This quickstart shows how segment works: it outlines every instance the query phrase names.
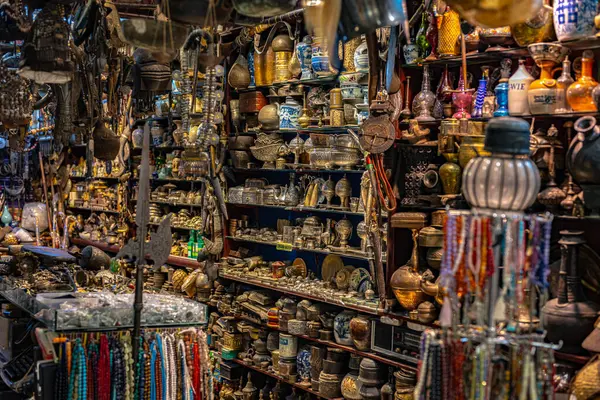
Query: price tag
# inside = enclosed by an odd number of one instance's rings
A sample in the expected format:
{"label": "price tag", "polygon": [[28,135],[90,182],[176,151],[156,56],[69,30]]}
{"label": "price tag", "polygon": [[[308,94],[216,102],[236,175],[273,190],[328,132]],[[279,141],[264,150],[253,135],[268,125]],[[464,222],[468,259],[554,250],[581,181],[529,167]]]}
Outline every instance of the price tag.
{"label": "price tag", "polygon": [[286,251],[291,252],[293,249],[293,245],[289,243],[279,242],[278,242],[276,246],[276,249],[282,251]]}

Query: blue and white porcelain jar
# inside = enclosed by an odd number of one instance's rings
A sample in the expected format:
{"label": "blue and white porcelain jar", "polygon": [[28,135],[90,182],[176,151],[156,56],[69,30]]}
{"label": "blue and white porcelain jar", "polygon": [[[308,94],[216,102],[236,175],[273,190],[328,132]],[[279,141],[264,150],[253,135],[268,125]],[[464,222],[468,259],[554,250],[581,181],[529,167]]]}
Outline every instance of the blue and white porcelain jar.
{"label": "blue and white porcelain jar", "polygon": [[310,36],[305,36],[301,42],[297,46],[297,56],[301,66],[301,80],[309,79],[313,79],[314,75],[312,71],[312,45],[311,47],[312,40]]}
{"label": "blue and white porcelain jar", "polygon": [[554,0],[554,6],[553,19],[555,32],[559,41],[565,41],[592,36],[595,32],[594,19],[597,13],[598,0]]}
{"label": "blue and white porcelain jar", "polygon": [[298,352],[296,360],[297,364],[297,373],[300,380],[305,383],[310,383],[311,377],[311,351],[306,347],[302,347]]}
{"label": "blue and white porcelain jar", "polygon": [[335,340],[338,344],[345,345],[353,346],[353,341],[350,332],[350,322],[357,314],[350,310],[345,310],[335,316],[334,323],[334,334]]}
{"label": "blue and white porcelain jar", "polygon": [[292,97],[288,96],[285,103],[281,104],[279,108],[279,127],[281,130],[288,129],[299,129],[300,127],[298,120],[301,110],[301,105],[295,100]]}

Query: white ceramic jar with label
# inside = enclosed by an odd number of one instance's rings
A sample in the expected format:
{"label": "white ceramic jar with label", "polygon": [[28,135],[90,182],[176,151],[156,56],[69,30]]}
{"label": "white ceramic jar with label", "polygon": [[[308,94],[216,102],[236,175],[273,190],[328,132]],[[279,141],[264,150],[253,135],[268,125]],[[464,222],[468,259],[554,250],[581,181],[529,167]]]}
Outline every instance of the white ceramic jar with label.
{"label": "white ceramic jar with label", "polygon": [[519,66],[515,73],[510,77],[508,83],[509,87],[508,98],[508,105],[509,115],[513,116],[526,115],[530,114],[528,95],[529,86],[534,80],[533,76],[527,71],[523,60],[519,60]]}

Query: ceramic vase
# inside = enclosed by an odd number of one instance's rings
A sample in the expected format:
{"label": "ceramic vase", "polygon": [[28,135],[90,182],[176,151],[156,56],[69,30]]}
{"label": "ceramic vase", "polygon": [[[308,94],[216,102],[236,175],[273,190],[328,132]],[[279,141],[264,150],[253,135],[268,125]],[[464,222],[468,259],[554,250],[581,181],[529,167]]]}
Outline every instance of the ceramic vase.
{"label": "ceramic vase", "polygon": [[371,321],[365,316],[360,315],[353,318],[350,322],[350,331],[351,337],[355,347],[359,350],[369,350],[371,343]]}
{"label": "ceramic vase", "polygon": [[0,218],[1,221],[4,226],[9,226],[13,220],[12,214],[10,212],[9,208],[7,204],[4,204],[3,210],[2,214]]}
{"label": "ceramic vase", "polygon": [[297,372],[298,376],[302,383],[307,385],[310,384],[311,376],[311,353],[310,348],[304,347],[299,350],[296,358],[297,366]]}
{"label": "ceramic vase", "polygon": [[559,88],[556,81],[553,77],[553,73],[557,64],[561,63],[569,52],[569,49],[557,43],[536,43],[528,46],[528,49],[533,59],[541,70],[540,78],[531,83],[528,92],[528,99],[530,112],[534,115],[543,114],[554,114],[557,109],[563,109],[565,105],[564,88]]}
{"label": "ceramic vase", "polygon": [[283,130],[286,129],[299,129],[300,127],[298,120],[302,108],[300,104],[292,98],[293,97],[288,96],[285,103],[281,104],[279,108],[279,128]]}
{"label": "ceramic vase", "polygon": [[419,52],[418,47],[416,44],[410,43],[403,46],[403,53],[406,65],[407,64],[413,64],[417,63],[419,56]]}
{"label": "ceramic vase", "polygon": [[334,322],[334,334],[335,340],[338,344],[347,345],[352,345],[353,341],[350,332],[350,321],[356,316],[355,312],[349,310],[345,310],[336,315]]}
{"label": "ceramic vase", "polygon": [[553,19],[555,32],[559,41],[567,41],[590,36],[595,33],[594,19],[597,13],[598,0],[554,0],[553,4],[554,8]]}
{"label": "ceramic vase", "polygon": [[534,80],[533,76],[531,76],[525,67],[524,60],[519,60],[519,66],[517,70],[509,79],[508,84],[509,88],[508,97],[508,111],[511,116],[528,115],[530,114],[529,109],[528,94],[529,86]]}
{"label": "ceramic vase", "polygon": [[361,358],[357,355],[352,354],[349,365],[349,371],[342,380],[341,385],[341,393],[345,400],[363,400],[359,392],[360,390],[360,386],[358,381],[358,377],[359,369]]}
{"label": "ceramic vase", "polygon": [[300,63],[301,69],[301,80],[312,79],[314,78],[312,70],[311,59],[312,61],[312,50],[311,46],[312,40],[310,36],[305,36],[301,42],[297,46],[297,51],[296,53]]}
{"label": "ceramic vase", "polygon": [[138,127],[132,133],[132,142],[133,148],[140,148],[142,147],[143,139],[143,135],[144,133],[142,128]]}

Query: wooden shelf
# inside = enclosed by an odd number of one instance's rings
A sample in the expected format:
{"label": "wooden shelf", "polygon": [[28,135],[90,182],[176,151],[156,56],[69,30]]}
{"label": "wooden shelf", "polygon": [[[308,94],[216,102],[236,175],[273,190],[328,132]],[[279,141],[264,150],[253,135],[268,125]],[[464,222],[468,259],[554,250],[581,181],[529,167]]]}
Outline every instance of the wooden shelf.
{"label": "wooden shelf", "polygon": [[[282,210],[295,212],[316,213],[336,214],[352,216],[359,216],[364,217],[364,212],[354,212],[343,210],[328,209],[322,208],[318,208],[299,206],[292,207],[288,206],[270,205],[264,205],[266,204],[258,205],[235,203],[227,202],[226,204],[236,207],[249,208],[269,208],[278,209]],[[386,218],[386,215],[381,217]]]}
{"label": "wooden shelf", "polygon": [[[116,253],[120,250],[120,246],[114,245],[110,245],[106,243],[86,240],[79,238],[70,238],[71,243],[80,246],[93,246],[98,248],[106,252],[112,253]],[[200,264],[196,260],[184,257],[169,255],[167,260],[167,264],[193,269],[199,268]]]}
{"label": "wooden shelf", "polygon": [[90,176],[92,177],[84,176],[70,176],[69,179],[76,180],[111,180],[116,181],[120,180],[120,177],[110,177]]}
{"label": "wooden shelf", "polygon": [[112,214],[120,214],[120,212],[115,210],[111,210],[98,208],[80,207],[76,207],[68,206],[66,208],[70,210],[75,210],[93,212],[103,213]]}
{"label": "wooden shelf", "polygon": [[558,351],[555,351],[554,354],[555,354],[555,358],[559,360],[571,362],[577,364],[584,365],[588,363],[591,357],[589,356],[579,355],[575,355]]}
{"label": "wooden shelf", "polygon": [[305,169],[301,168],[293,169],[274,169],[252,168],[233,168],[233,172],[248,173],[268,173],[272,172],[285,173],[312,174],[362,174],[367,171],[363,169],[348,170],[344,169]]}
{"label": "wooden shelf", "polygon": [[324,396],[318,392],[313,390],[310,388],[305,386],[298,383],[291,383],[286,379],[280,376],[252,365],[246,363],[238,359],[233,359],[232,361],[242,366],[250,369],[277,380],[281,382],[286,383],[294,387],[304,391],[318,397],[322,399],[333,400],[343,400],[343,398],[331,398]]}
{"label": "wooden shelf", "polygon": [[[313,253],[327,255],[336,255],[345,258],[349,258],[359,260],[368,261],[370,258],[365,255],[361,255],[357,254],[334,251],[331,251],[327,249],[310,249],[293,246],[290,248],[295,251]],[[226,236],[226,239],[229,239],[238,242],[252,243],[274,247],[275,247],[279,244],[276,242],[269,242],[257,240],[250,239],[246,239],[232,236]],[[286,249],[281,251],[287,251]]]}
{"label": "wooden shelf", "polygon": [[309,294],[304,292],[300,292],[285,288],[275,286],[257,279],[254,280],[246,279],[236,276],[227,274],[219,270],[219,276],[222,278],[253,286],[255,286],[271,290],[286,294],[324,303],[336,306],[343,308],[350,309],[371,315],[377,315],[379,314],[377,309],[373,307],[369,307],[355,304],[347,304],[322,297]]}
{"label": "wooden shelf", "polygon": [[353,310],[370,315],[377,316],[382,316],[418,325],[435,328],[439,328],[439,325],[432,323],[426,323],[415,320],[400,312],[386,311],[381,308],[370,307],[354,304],[348,304],[321,297],[308,294],[304,292],[300,292],[272,285],[259,279],[245,279],[238,276],[227,274],[219,270],[219,276],[225,279],[235,281],[240,283],[272,290],[277,292],[311,300],[339,307]]}

